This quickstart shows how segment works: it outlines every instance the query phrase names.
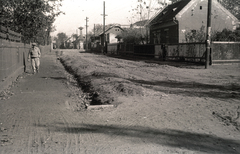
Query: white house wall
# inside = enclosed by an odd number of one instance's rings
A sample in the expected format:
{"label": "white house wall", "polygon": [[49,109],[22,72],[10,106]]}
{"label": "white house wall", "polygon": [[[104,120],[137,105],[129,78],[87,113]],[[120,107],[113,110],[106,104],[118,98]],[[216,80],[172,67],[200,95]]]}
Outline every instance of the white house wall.
{"label": "white house wall", "polygon": [[[208,0],[192,0],[181,12],[180,11],[176,17],[179,22],[179,43],[183,43],[186,41],[185,38],[185,33],[188,31],[195,30],[199,30],[203,26],[205,27],[204,32],[206,32],[207,22],[207,12]],[[230,30],[235,30],[236,26],[237,18],[236,18],[228,11],[219,4],[216,0],[213,0],[212,7],[212,11],[211,26],[212,32],[221,31],[225,28],[229,29]]]}
{"label": "white house wall", "polygon": [[111,32],[109,36],[110,38],[109,43],[117,43],[118,41],[119,40],[115,37],[118,35],[112,33]]}

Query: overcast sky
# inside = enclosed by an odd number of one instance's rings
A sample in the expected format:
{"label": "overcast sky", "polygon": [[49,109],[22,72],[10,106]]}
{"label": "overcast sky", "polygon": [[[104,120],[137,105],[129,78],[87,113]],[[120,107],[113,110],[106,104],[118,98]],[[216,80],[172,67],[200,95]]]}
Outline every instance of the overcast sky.
{"label": "overcast sky", "polygon": [[[64,13],[65,11],[65,15],[61,15],[57,17],[55,22],[54,23],[56,30],[53,34],[54,36],[58,33],[63,32],[70,36],[74,33],[76,33],[76,31],[80,26],[84,27],[83,32],[85,34],[86,17],[88,17],[88,25],[89,25],[88,29],[90,32],[93,28],[95,23],[96,24],[103,24],[103,16],[100,15],[103,14],[103,0],[64,0],[62,3],[62,7],[60,8]],[[107,15],[106,18],[106,24],[115,23],[124,24],[124,25],[128,24],[129,25],[130,23],[127,17],[131,18],[131,8],[137,6],[137,0],[105,0],[105,7],[106,7],[105,11]]]}
{"label": "overcast sky", "polygon": [[[88,31],[92,30],[95,24],[103,24],[103,16],[100,14],[103,14],[103,1],[105,1],[105,13],[107,14],[105,24],[117,23],[123,25],[130,25],[130,24],[140,20],[140,15],[137,15],[133,9],[136,9],[138,4],[138,0],[63,0],[62,4],[61,11],[65,12],[65,15],[61,15],[57,17],[54,23],[55,28],[56,26],[56,31],[51,34],[55,37],[58,33],[63,32],[70,36],[77,33],[79,26],[84,27],[83,34],[87,33],[86,32],[86,17],[88,17]],[[146,2],[146,7],[151,1],[151,6],[154,7],[159,6],[157,1],[165,1],[163,0],[142,0],[142,2]],[[135,14],[135,18],[132,18],[133,14]]]}

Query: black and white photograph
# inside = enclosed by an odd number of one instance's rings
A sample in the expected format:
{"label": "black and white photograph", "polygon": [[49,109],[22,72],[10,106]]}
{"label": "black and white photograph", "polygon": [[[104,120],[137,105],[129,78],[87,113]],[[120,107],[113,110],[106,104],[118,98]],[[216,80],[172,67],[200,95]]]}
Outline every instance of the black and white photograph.
{"label": "black and white photograph", "polygon": [[240,154],[240,0],[0,0],[0,149],[0,154]]}

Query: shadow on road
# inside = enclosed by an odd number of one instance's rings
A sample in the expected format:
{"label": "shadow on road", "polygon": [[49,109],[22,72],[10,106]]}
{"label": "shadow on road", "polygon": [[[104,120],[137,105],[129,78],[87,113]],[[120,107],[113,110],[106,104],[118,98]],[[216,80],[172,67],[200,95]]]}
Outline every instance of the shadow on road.
{"label": "shadow on road", "polygon": [[189,150],[201,152],[216,153],[235,153],[239,152],[240,140],[233,140],[221,138],[213,135],[203,134],[177,130],[173,129],[162,129],[162,130],[145,127],[137,126],[133,127],[117,125],[112,125],[110,126],[106,125],[86,124],[82,124],[72,127],[68,127],[62,123],[57,123],[51,126],[41,125],[37,125],[40,127],[48,127],[48,129],[65,133],[81,134],[85,134],[90,133],[110,135],[114,138],[118,138],[131,141],[135,143],[140,142],[152,143],[171,147],[188,149]]}
{"label": "shadow on road", "polygon": [[[239,94],[240,89],[240,85],[235,84],[229,85],[223,86],[225,85],[216,85],[206,84],[195,82],[187,82],[167,81],[155,81],[135,80],[128,80],[130,81],[137,84],[141,84],[146,88],[153,89],[153,90],[171,94],[176,94],[180,95],[193,97],[197,96],[200,97],[210,97],[219,99],[219,98],[223,99],[236,98],[240,98],[240,92]],[[170,89],[166,89],[166,87],[168,88]]]}
{"label": "shadow on road", "polygon": [[43,77],[41,78],[48,79],[61,80],[67,80],[67,78],[65,77]]}
{"label": "shadow on road", "polygon": [[108,56],[113,58],[129,60],[134,61],[144,61],[146,63],[151,63],[161,65],[167,65],[181,68],[194,69],[203,69],[206,67],[204,67],[205,65],[201,63],[194,62],[190,62],[174,61],[164,61],[157,59],[149,58],[145,57],[133,56],[124,56],[112,55],[108,55]]}

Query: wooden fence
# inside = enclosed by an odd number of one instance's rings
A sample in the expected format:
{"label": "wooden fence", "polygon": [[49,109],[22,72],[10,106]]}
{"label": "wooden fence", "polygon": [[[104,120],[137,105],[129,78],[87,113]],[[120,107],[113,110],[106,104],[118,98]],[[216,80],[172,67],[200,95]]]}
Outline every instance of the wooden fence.
{"label": "wooden fence", "polygon": [[205,56],[204,58],[205,49],[206,51],[205,43],[181,43],[177,44],[158,44],[142,45],[138,45],[134,46],[134,55],[138,56],[151,57],[156,59],[165,60],[185,61],[198,62],[204,62]]}
{"label": "wooden fence", "polygon": [[[31,69],[30,63],[27,62],[27,58],[30,47],[30,44],[27,44],[21,43],[21,34],[12,31],[6,28],[7,27],[0,26],[0,92],[8,87],[12,82],[16,80],[17,77],[28,69]],[[49,46],[39,46],[39,47],[41,51],[42,55],[44,55],[51,52],[51,45],[47,45]]]}
{"label": "wooden fence", "polygon": [[[139,56],[144,57],[153,58],[161,60],[167,60],[184,61],[204,63],[205,62],[205,58],[206,44],[202,42],[197,42],[193,43],[189,43],[167,44],[155,44],[139,45],[119,43],[112,44],[108,44],[108,54],[112,54],[112,53],[116,54],[127,55]],[[222,62],[223,63],[231,63],[236,62],[240,63],[240,42],[212,42],[211,47],[211,60],[213,64]]]}
{"label": "wooden fence", "polygon": [[17,77],[18,76],[25,71],[27,62],[26,63],[27,56],[30,46],[29,44],[25,44],[18,42],[13,42],[8,40],[0,39],[1,46],[0,47],[0,91],[1,91],[9,86]]}

